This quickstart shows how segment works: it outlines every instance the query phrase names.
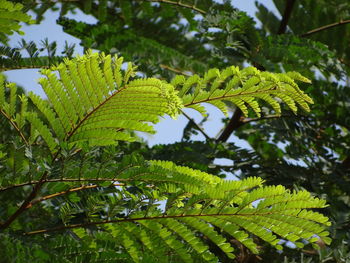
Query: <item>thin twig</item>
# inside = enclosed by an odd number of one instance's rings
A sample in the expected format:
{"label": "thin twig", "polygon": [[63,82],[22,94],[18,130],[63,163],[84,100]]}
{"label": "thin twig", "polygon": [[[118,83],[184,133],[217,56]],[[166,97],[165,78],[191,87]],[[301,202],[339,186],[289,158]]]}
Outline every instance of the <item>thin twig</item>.
{"label": "thin twig", "polygon": [[301,37],[306,37],[319,32],[330,29],[331,28],[350,23],[350,19],[346,20],[341,20],[338,22],[326,25],[309,31],[301,35]]}
{"label": "thin twig", "polygon": [[0,109],[0,113],[9,121],[11,125],[17,132],[20,136],[23,142],[28,146],[29,146],[29,144],[24,135],[21,131],[19,127],[14,123],[10,116],[7,115],[4,111]]}
{"label": "thin twig", "polygon": [[[71,183],[78,182],[117,182],[115,181],[122,182],[128,182],[137,180],[141,182],[149,182],[153,180],[148,180],[140,179],[140,180],[133,178],[126,179],[102,178],[83,178],[79,179],[75,178],[59,178],[57,179],[47,179],[42,181],[43,184],[47,183],[68,182],[73,182]],[[20,183],[22,184],[11,185],[7,187],[0,188],[0,192],[2,192],[13,189],[26,186],[39,184],[38,183],[41,181],[29,181],[31,182]]]}
{"label": "thin twig", "polygon": [[294,115],[268,115],[264,116],[255,118],[246,118],[242,121],[243,123],[244,124],[256,121],[271,119],[274,119],[284,117],[297,117]]}
{"label": "thin twig", "polygon": [[0,72],[7,71],[17,70],[28,69],[47,69],[51,67],[49,66],[38,66],[32,65],[34,66],[29,65],[27,66],[22,66],[6,67],[0,67]]}
{"label": "thin twig", "polygon": [[[29,208],[36,204],[46,200],[54,198],[60,196],[65,195],[70,193],[88,189],[91,189],[96,188],[101,186],[96,184],[94,185],[86,185],[79,187],[69,189],[65,191],[60,192],[45,196],[42,197],[31,202],[27,207],[28,208]],[[110,185],[113,186],[123,186],[126,184],[114,183]]]}
{"label": "thin twig", "polygon": [[180,1],[176,1],[164,0],[146,0],[144,1],[152,2],[156,2],[168,4],[175,5],[182,7],[191,9],[204,15],[207,13],[203,10],[196,7],[195,5],[191,5],[185,4]]}
{"label": "thin twig", "polygon": [[182,114],[198,129],[207,140],[212,140],[212,138],[211,138],[205,133],[204,129],[197,124],[194,120],[183,111],[182,110]]}
{"label": "thin twig", "polygon": [[341,58],[337,59],[343,64],[348,67],[350,67],[350,63]]}
{"label": "thin twig", "polygon": [[185,71],[171,67],[167,65],[161,64],[160,63],[160,67],[166,70],[168,70],[178,74],[181,74],[187,76],[193,76]]}
{"label": "thin twig", "polygon": [[[58,179],[48,179],[43,181],[43,183],[47,183],[64,182],[94,182],[99,181],[103,182],[108,181],[113,181],[113,179],[109,178],[100,178],[82,179],[65,178],[62,178]],[[38,181],[31,181],[29,182],[28,182],[12,185],[6,187],[0,188],[0,192],[1,192],[17,188],[32,185],[34,185],[40,182]]]}

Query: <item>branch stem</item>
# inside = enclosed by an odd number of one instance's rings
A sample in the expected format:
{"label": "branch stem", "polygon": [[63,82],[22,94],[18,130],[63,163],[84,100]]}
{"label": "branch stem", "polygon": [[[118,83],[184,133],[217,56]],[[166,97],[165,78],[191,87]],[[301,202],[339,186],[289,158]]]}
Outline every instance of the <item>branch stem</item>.
{"label": "branch stem", "polygon": [[234,113],[229,122],[223,131],[217,139],[217,141],[222,142],[226,142],[234,130],[236,130],[241,126],[243,125],[242,119],[243,119],[242,115],[242,111],[238,108],[237,107]]}
{"label": "branch stem", "polygon": [[206,139],[207,140],[211,140],[213,139],[209,137],[205,132],[203,128],[196,123],[194,119],[193,119],[189,116],[183,111],[182,110],[182,114],[195,126]]}
{"label": "branch stem", "polygon": [[28,146],[29,146],[29,144],[24,135],[20,129],[12,119],[9,115],[8,115],[1,109],[0,108],[0,113],[9,121],[11,125],[17,132],[20,136],[23,142]]}
{"label": "branch stem", "polygon": [[[38,182],[34,187],[32,191],[19,208],[3,223],[0,223],[0,230],[3,229],[5,229],[12,224],[12,222],[16,220],[18,216],[20,216],[27,208],[27,207],[31,202],[37,195],[41,188],[45,182],[49,173],[48,171],[45,171],[41,177]],[[57,151],[55,155],[53,157],[52,162],[54,162],[57,157],[59,153],[59,151]]]}
{"label": "branch stem", "polygon": [[[27,207],[28,208],[29,208],[38,203],[60,196],[75,192],[83,190],[96,188],[100,186],[95,184],[93,185],[86,185],[79,187],[69,189],[65,191],[60,192],[45,196],[42,197],[31,202]],[[112,183],[111,186],[124,186],[125,184],[116,183]]]}
{"label": "branch stem", "polygon": [[161,64],[160,63],[160,67],[166,70],[171,71],[177,74],[181,74],[187,76],[192,76],[192,74],[188,73],[189,71],[186,72],[186,71],[179,69],[174,68],[167,65]]}
{"label": "branch stem", "polygon": [[145,1],[152,2],[156,2],[163,3],[167,4],[176,5],[180,7],[192,9],[193,10],[204,15],[207,13],[203,10],[198,8],[194,5],[189,5],[181,2],[181,0],[179,1],[162,0],[147,0]]}
{"label": "branch stem", "polygon": [[337,22],[320,27],[309,31],[301,35],[301,37],[307,37],[313,34],[318,33],[325,30],[342,25],[348,24],[350,23],[350,19],[346,20],[341,20],[338,22]]}
{"label": "branch stem", "polygon": [[[81,183],[85,182],[89,183],[94,182],[131,182],[135,181],[146,182],[152,182],[152,180],[145,180],[141,179],[139,180],[134,178],[124,179],[104,178],[86,178],[88,179],[82,178],[81,179],[75,178],[61,178],[57,179],[47,179],[42,181],[43,184],[48,183],[64,182]],[[41,181],[30,181],[32,182],[27,182],[6,187],[0,188],[0,192],[2,192],[13,189],[26,186],[39,184],[38,183]]]}
{"label": "branch stem", "polygon": [[285,33],[287,29],[288,23],[290,19],[294,4],[295,4],[296,0],[287,0],[286,5],[282,19],[278,30],[277,34],[283,34]]}

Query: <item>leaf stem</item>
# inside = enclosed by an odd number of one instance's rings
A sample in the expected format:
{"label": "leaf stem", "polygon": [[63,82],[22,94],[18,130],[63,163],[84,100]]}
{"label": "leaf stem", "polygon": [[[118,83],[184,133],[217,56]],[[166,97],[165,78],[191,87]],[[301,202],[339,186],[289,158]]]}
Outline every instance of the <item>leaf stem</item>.
{"label": "leaf stem", "polygon": [[200,125],[196,123],[194,119],[193,119],[183,111],[182,110],[182,114],[195,126],[206,139],[207,140],[211,140],[213,139],[209,137],[201,126],[198,126]]}
{"label": "leaf stem", "polygon": [[[60,196],[75,192],[83,190],[96,188],[100,186],[95,184],[93,185],[86,185],[74,188],[69,189],[65,191],[60,192],[45,196],[42,197],[31,202],[27,207],[28,208],[29,208],[36,204],[46,200],[54,198]],[[120,183],[112,183],[111,186],[123,186],[126,184]]]}
{"label": "leaf stem", "polygon": [[20,136],[23,142],[28,146],[29,146],[29,144],[24,135],[21,131],[19,127],[14,123],[10,116],[5,113],[2,109],[0,109],[0,113],[9,121],[11,125],[17,132]]}
{"label": "leaf stem", "polygon": [[[147,220],[156,220],[169,219],[199,217],[225,217],[240,216],[244,217],[246,216],[250,217],[255,216],[263,216],[275,214],[280,214],[279,211],[268,211],[270,212],[252,213],[230,213],[218,214],[220,213],[212,214],[191,214],[183,215],[185,214],[177,215],[162,215],[151,217],[144,217],[130,218],[115,220],[107,220],[95,222],[90,222],[78,224],[66,225],[56,227],[47,229],[42,229],[24,233],[23,235],[33,235],[46,233],[65,230],[67,229],[80,228],[84,227],[100,225],[105,224],[118,223],[131,222]],[[317,207],[307,207],[311,209],[314,208],[319,208]]]}

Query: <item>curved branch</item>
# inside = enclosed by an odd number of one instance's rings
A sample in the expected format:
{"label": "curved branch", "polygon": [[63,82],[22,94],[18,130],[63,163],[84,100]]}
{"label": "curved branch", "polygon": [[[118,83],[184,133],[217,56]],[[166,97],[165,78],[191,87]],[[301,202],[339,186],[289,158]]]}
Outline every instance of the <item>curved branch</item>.
{"label": "curved branch", "polygon": [[25,199],[21,206],[3,223],[0,223],[0,229],[5,229],[12,224],[12,222],[16,220],[18,216],[20,216],[27,208],[27,207],[30,203],[37,195],[43,184],[43,180],[45,180],[48,174],[47,170],[43,175],[41,179],[39,181],[34,187],[32,191],[29,196]]}
{"label": "curved branch", "polygon": [[[96,185],[86,185],[79,187],[69,189],[65,191],[60,192],[45,196],[42,197],[31,202],[27,207],[28,208],[32,207],[34,205],[43,201],[67,194],[83,190],[96,188],[100,186],[98,185],[94,184]],[[111,186],[124,186],[125,184],[112,183]]]}
{"label": "curved branch", "polygon": [[[83,179],[65,178],[61,178],[59,179],[49,179],[43,180],[43,183],[47,183],[66,182],[106,182],[111,181],[109,182],[116,181],[128,181],[128,179],[122,179],[104,178],[99,178]],[[40,182],[38,181],[30,181],[32,182],[27,182],[19,184],[13,185],[6,187],[0,188],[0,192],[2,192],[13,189],[26,186],[38,184]]]}
{"label": "curved branch", "polygon": [[204,15],[207,13],[203,10],[198,8],[194,5],[190,5],[182,3],[181,1],[177,1],[163,0],[146,0],[144,1],[152,2],[156,2],[168,4],[175,5],[182,7],[191,9],[195,11]]}
{"label": "curved branch", "polygon": [[222,142],[226,142],[234,130],[236,130],[241,126],[243,125],[242,119],[243,121],[243,115],[242,111],[238,108],[237,107],[234,113],[226,127],[220,135],[217,140],[217,141]]}
{"label": "curved branch", "polygon": [[47,179],[40,181],[34,181],[22,183],[21,184],[11,185],[6,187],[0,188],[0,192],[3,192],[8,190],[15,189],[21,187],[33,185],[36,185],[41,182],[41,183],[45,184],[46,183],[69,182],[75,183],[74,182],[78,183],[87,182],[85,183],[98,182],[131,182],[136,181],[148,183],[149,182],[154,182],[154,180],[137,179],[133,178],[124,179],[112,178],[61,178],[57,179]]}
{"label": "curved branch", "polygon": [[207,135],[202,127],[193,120],[195,119],[193,119],[189,116],[183,111],[182,110],[182,114],[194,125],[207,140],[212,140],[212,138],[211,138]]}
{"label": "curved branch", "polygon": [[181,74],[190,77],[188,76],[192,76],[192,74],[186,73],[189,72],[191,71],[188,71],[187,72],[186,71],[174,68],[167,65],[161,64],[160,63],[160,67],[166,70],[173,72],[177,74]]}
{"label": "curved branch", "polygon": [[331,28],[350,23],[350,19],[346,20],[341,20],[338,22],[326,25],[309,31],[301,35],[301,37],[306,37],[319,32],[330,29]]}
{"label": "curved branch", "polygon": [[24,135],[20,129],[16,124],[17,123],[14,123],[10,116],[7,115],[4,111],[0,109],[0,113],[9,121],[11,125],[17,132],[20,136],[23,142],[28,146],[29,146],[29,144]]}
{"label": "curved branch", "polygon": [[256,121],[271,119],[281,118],[286,117],[298,117],[295,115],[268,115],[264,116],[255,118],[245,118],[242,122],[244,123],[241,125],[248,123]]}
{"label": "curved branch", "polygon": [[[37,195],[45,182],[49,173],[48,171],[45,171],[35,186],[34,186],[32,191],[17,210],[3,223],[0,223],[0,229],[5,229],[11,225],[13,221],[15,221],[19,215],[20,216],[27,208],[27,207],[31,202]],[[52,163],[56,159],[59,153],[59,151],[53,156]]]}

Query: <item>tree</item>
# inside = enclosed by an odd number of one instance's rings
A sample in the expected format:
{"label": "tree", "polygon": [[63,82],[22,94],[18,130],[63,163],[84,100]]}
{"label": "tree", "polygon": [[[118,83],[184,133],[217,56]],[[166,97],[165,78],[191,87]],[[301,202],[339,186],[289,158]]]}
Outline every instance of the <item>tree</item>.
{"label": "tree", "polygon": [[[280,244],[289,240],[297,246],[329,244],[328,232],[323,230],[329,223],[327,218],[308,209],[325,207],[325,202],[312,196],[306,191],[292,189],[303,187],[320,195],[324,194],[332,205],[327,212],[344,230],[337,232],[333,255],[336,261],[342,257],[335,254],[348,233],[334,216],[347,201],[342,198],[347,191],[346,171],[333,160],[339,156],[327,152],[323,147],[332,145],[335,152],[346,156],[346,147],[334,136],[338,128],[335,124],[325,132],[319,120],[346,122],[344,109],[333,119],[328,118],[333,111],[325,110],[334,100],[320,101],[317,95],[325,88],[330,96],[334,97],[327,88],[332,77],[340,78],[347,75],[347,69],[336,57],[346,60],[346,53],[340,43],[335,53],[321,42],[301,38],[291,34],[284,35],[293,10],[296,15],[314,7],[303,2],[296,9],[292,1],[277,5],[284,15],[277,31],[278,20],[261,5],[258,16],[266,29],[256,29],[253,19],[233,8],[229,2],[202,1],[197,5],[189,1],[75,1],[62,3],[60,23],[67,32],[81,39],[85,49],[93,48],[105,52],[99,55],[89,51],[85,56],[72,58],[72,48],[66,47],[65,54],[72,59],[42,72],[45,76],[40,81],[50,101],[46,101],[33,94],[17,96],[15,84],[4,84],[0,93],[2,141],[1,178],[1,241],[8,261],[12,258],[20,262],[30,257],[43,261],[97,261],[105,259],[123,262],[230,261],[235,255],[238,262],[258,261],[257,251],[267,260],[287,255],[287,260],[298,259],[300,254]],[[134,130],[153,132],[149,122],[157,122],[159,115],[168,114],[174,117],[185,107],[190,107],[206,115],[202,102],[208,102],[226,113],[235,109],[218,138],[206,137],[206,142],[195,142],[190,139],[194,132],[206,133],[190,116],[182,143],[149,147],[142,142],[130,143],[135,137]],[[50,56],[42,57],[34,43],[23,43],[22,47],[28,51],[29,58],[23,58],[16,48],[2,47],[1,67],[5,69],[23,67],[47,67],[63,60],[55,56],[54,45],[46,41],[45,48]],[[100,19],[95,26],[64,18],[65,13],[78,7]],[[226,141],[233,131],[251,144],[253,151],[241,149]],[[110,56],[109,53],[117,53],[137,63],[142,75],[151,79],[140,79],[131,63],[122,71],[123,59],[119,56]],[[29,0],[26,5],[38,14],[38,18],[55,3],[47,2],[39,6]],[[345,175],[339,177],[341,184],[335,186],[330,183],[328,174],[335,169]],[[220,179],[225,171],[241,173],[239,182]],[[234,161],[234,166],[222,167],[215,165],[214,158],[228,158]],[[313,100],[298,88],[297,83],[317,100],[315,112],[305,114]],[[311,257],[315,250],[304,249],[302,255]],[[277,142],[290,143],[284,151],[278,147]],[[295,114],[298,106],[302,111],[297,117],[287,111],[288,106]],[[316,79],[314,68],[328,80]],[[10,2],[3,1],[7,6],[6,14],[14,8]],[[330,140],[318,140],[326,134],[334,134]],[[19,30],[11,23],[2,23],[11,30]],[[286,186],[263,186],[263,177],[268,184],[282,184]],[[324,176],[305,180],[316,172]],[[239,70],[246,61],[254,66]],[[284,73],[296,69],[308,78],[294,72]],[[286,157],[300,162],[292,165]],[[283,249],[284,254],[277,253],[275,248]],[[323,248],[320,259],[325,259]]]}

